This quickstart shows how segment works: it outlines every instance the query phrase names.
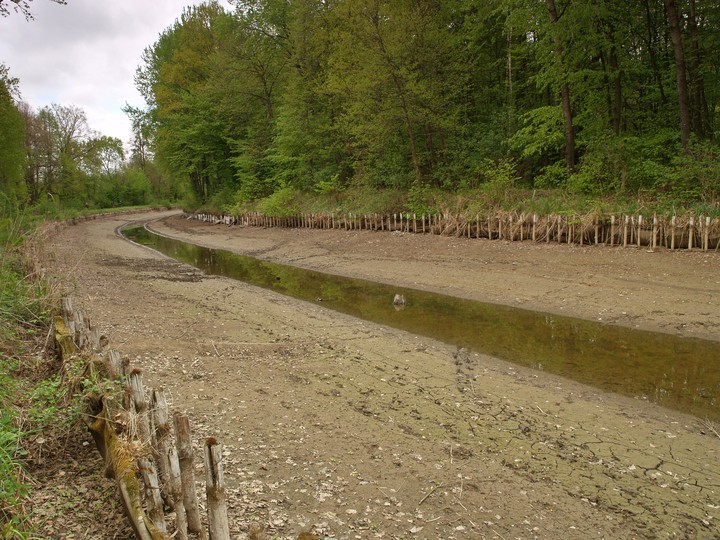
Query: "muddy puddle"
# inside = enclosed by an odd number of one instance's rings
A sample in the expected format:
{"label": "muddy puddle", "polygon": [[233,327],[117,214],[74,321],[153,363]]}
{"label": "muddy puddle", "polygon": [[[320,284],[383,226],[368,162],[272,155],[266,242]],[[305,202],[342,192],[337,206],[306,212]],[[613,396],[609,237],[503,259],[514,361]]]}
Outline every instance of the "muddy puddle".
{"label": "muddy puddle", "polygon": [[[263,261],[226,251],[206,248],[158,235],[140,227],[121,231],[130,239],[211,274],[225,276],[367,320],[438,340],[529,367],[559,375],[606,390],[643,399],[705,418],[720,420],[720,343],[711,341],[637,330],[590,321],[462,299],[444,295],[322,273]],[[404,297],[405,305],[401,307],[392,304],[396,294]]]}

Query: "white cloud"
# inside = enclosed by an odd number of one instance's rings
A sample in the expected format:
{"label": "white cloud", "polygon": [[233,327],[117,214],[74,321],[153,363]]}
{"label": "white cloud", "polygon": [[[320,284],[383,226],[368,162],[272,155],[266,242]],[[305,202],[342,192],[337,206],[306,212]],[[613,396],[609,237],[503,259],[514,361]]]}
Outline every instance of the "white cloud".
{"label": "white cloud", "polygon": [[0,20],[0,62],[9,66],[11,76],[19,78],[22,98],[35,109],[54,103],[78,106],[85,111],[91,128],[105,135],[117,137],[126,142],[131,137],[130,122],[121,110],[126,102],[136,106],[144,104],[134,85],[134,75],[144,49],[154,43],[162,31],[173,24],[187,5],[200,4],[201,0],[126,0],[118,1],[96,0],[68,0],[68,5],[59,5],[48,0],[35,0],[30,4],[35,20],[25,21],[21,15],[13,13]]}

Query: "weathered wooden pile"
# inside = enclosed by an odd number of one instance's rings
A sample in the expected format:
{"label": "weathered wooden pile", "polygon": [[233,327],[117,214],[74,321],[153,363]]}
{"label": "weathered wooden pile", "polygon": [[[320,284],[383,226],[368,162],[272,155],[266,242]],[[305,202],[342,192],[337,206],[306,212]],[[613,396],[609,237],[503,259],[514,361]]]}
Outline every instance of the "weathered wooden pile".
{"label": "weathered wooden pile", "polygon": [[[80,310],[74,309],[70,297],[62,301],[62,314],[54,319],[56,345],[66,374],[81,372],[83,380],[91,382],[90,388],[85,388],[86,423],[105,462],[105,474],[117,482],[122,503],[138,540],[154,540],[198,538],[215,540],[225,540],[230,538],[226,507],[220,443],[215,438],[208,438],[204,443],[208,529],[204,526],[197,497],[190,426],[188,416],[178,410],[171,414],[162,388],[144,389],[141,370],[131,368],[116,350],[103,350],[107,340]],[[172,509],[172,516],[164,515],[164,507]]]}
{"label": "weathered wooden pile", "polygon": [[499,212],[491,216],[454,215],[449,213],[421,214],[396,213],[387,215],[375,214],[352,214],[316,213],[287,217],[276,217],[255,213],[247,213],[239,215],[200,213],[186,214],[186,217],[212,223],[250,227],[269,227],[362,230],[429,234],[494,240],[548,242],[581,245],[596,245],[677,249],[719,250],[720,244],[720,219],[706,216],[678,216],[608,215],[604,216],[559,214],[543,215],[514,212]]}

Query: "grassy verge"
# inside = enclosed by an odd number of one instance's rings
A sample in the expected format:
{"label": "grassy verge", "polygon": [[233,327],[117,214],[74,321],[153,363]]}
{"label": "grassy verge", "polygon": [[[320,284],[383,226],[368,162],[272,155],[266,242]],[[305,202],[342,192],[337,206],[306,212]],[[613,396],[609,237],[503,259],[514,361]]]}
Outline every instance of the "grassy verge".
{"label": "grassy verge", "polygon": [[49,370],[42,351],[48,334],[52,300],[45,282],[32,274],[26,249],[31,240],[36,219],[10,204],[0,205],[0,539],[33,539],[25,504],[30,491],[28,474],[24,465],[29,456],[32,441],[37,441],[48,426],[55,423],[60,409],[59,403],[64,400],[58,375]]}

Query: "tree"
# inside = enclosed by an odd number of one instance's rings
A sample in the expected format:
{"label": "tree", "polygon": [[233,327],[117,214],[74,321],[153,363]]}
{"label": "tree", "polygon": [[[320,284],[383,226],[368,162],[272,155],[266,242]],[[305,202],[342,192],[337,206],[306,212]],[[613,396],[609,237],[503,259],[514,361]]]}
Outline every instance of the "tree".
{"label": "tree", "polygon": [[[561,103],[564,121],[565,151],[565,155],[566,165],[569,173],[572,173],[575,167],[575,139],[569,85],[567,81],[563,78],[560,82]],[[565,48],[561,41],[560,35],[555,32],[555,55],[562,71],[566,69],[564,65],[564,59],[563,59]],[[559,18],[554,0],[546,0],[550,21],[553,26],[558,25]]]}
{"label": "tree", "polygon": [[[14,12],[22,14],[27,20],[31,20],[33,18],[30,5],[33,0],[0,0],[0,16],[7,17],[10,13],[10,8],[9,3],[13,4],[12,8]],[[53,2],[59,4],[66,4],[68,0],[50,0]]]}
{"label": "tree", "polygon": [[32,203],[49,193],[77,202],[85,198],[84,192],[88,169],[85,162],[87,148],[86,143],[94,136],[87,123],[85,112],[77,106],[66,106],[54,103],[49,106],[43,107],[36,114],[28,105],[20,108],[25,121],[26,137],[25,146],[27,157],[26,180]]}
{"label": "tree", "polygon": [[25,162],[24,140],[25,136],[22,116],[13,98],[13,94],[17,95],[17,80],[9,77],[7,69],[4,65],[0,65],[0,192],[12,199],[23,200],[26,193],[23,178],[23,170]]}
{"label": "tree", "polygon": [[684,148],[687,148],[689,142],[691,127],[691,122],[688,92],[687,75],[684,50],[680,25],[678,8],[676,0],[664,0],[665,6],[673,48],[675,63],[675,69],[678,98],[678,102],[680,121],[680,129],[681,143]]}
{"label": "tree", "polygon": [[[377,188],[412,189],[416,199],[431,188],[462,189],[512,178],[534,187],[559,187],[594,194],[643,188],[674,189],[677,122],[674,100],[686,88],[690,129],[702,137],[713,138],[720,102],[720,6],[695,0],[488,0],[482,3],[469,0],[234,0],[235,13],[225,13],[216,3],[190,8],[146,50],[135,80],[148,108],[128,111],[135,125],[134,162],[146,166],[149,154],[164,171],[191,187],[199,201],[221,206],[258,199],[284,188],[326,191],[356,184]],[[672,84],[676,76],[677,33],[685,46],[685,84]],[[666,4],[683,8],[671,26]]]}
{"label": "tree", "polygon": [[418,189],[436,178],[450,151],[449,143],[465,126],[461,114],[469,109],[466,101],[468,80],[479,75],[473,71],[477,64],[463,65],[470,57],[453,48],[456,37],[448,35],[448,29],[458,26],[457,15],[451,7],[446,8],[439,2],[391,2],[380,0],[364,0],[359,2],[347,1],[338,4],[334,16],[333,48],[328,64],[327,88],[340,105],[338,122],[352,147],[358,173],[373,178],[384,178],[383,184],[405,187],[409,179]]}
{"label": "tree", "polygon": [[130,159],[131,164],[138,166],[143,170],[153,158],[152,149],[152,139],[155,129],[150,112],[146,110],[126,104],[122,110],[130,118],[132,126],[131,156]]}
{"label": "tree", "polygon": [[155,156],[171,172],[179,178],[189,180],[199,201],[206,201],[230,174],[227,163],[229,151],[222,121],[218,117],[216,104],[208,91],[208,80],[210,76],[210,61],[218,47],[214,20],[225,12],[215,1],[198,6],[186,8],[179,20],[164,32],[152,47],[147,48],[143,56],[144,64],[136,73],[136,84],[145,98],[152,124],[156,131],[154,146]]}

